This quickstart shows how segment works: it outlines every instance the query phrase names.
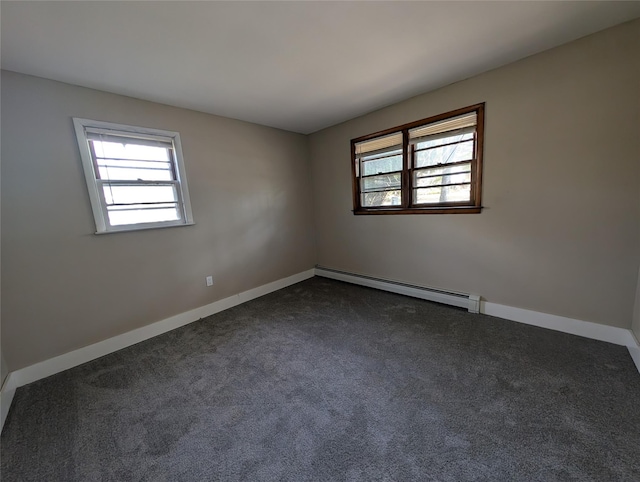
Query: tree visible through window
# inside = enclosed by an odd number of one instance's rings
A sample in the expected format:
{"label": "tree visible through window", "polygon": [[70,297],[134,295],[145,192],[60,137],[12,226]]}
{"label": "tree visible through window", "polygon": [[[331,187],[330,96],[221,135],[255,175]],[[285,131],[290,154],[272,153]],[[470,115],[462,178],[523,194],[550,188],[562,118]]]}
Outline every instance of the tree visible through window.
{"label": "tree visible through window", "polygon": [[479,104],[352,140],[352,148],[354,203],[354,214],[481,212],[481,180],[484,104]]}

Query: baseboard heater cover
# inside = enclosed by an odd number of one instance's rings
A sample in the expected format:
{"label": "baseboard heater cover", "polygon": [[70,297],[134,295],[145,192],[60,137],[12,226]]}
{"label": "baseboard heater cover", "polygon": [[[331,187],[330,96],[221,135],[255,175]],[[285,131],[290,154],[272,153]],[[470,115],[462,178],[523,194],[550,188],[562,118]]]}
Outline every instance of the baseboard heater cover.
{"label": "baseboard heater cover", "polygon": [[343,271],[316,265],[315,274],[319,276],[369,287],[435,302],[446,304],[467,309],[470,313],[479,313],[480,309],[480,296],[478,295],[464,293],[414,285],[396,281]]}

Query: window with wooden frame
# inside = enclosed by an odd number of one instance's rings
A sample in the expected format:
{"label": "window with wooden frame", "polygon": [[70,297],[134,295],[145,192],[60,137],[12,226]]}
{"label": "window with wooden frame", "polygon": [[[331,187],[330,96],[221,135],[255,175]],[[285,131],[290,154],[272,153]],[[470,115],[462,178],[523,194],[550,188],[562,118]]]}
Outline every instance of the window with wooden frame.
{"label": "window with wooden frame", "polygon": [[478,104],[351,140],[354,214],[380,214],[479,213],[481,209],[482,155],[483,148],[484,104]]}
{"label": "window with wooden frame", "polygon": [[96,234],[193,224],[188,191],[181,150],[180,138],[177,132],[137,127],[83,119],[73,118],[96,227]]}

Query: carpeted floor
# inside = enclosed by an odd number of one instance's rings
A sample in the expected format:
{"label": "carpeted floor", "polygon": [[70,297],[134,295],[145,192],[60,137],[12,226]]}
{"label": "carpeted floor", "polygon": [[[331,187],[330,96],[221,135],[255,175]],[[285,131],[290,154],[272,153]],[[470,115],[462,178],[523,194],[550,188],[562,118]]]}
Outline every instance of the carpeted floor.
{"label": "carpeted floor", "polygon": [[467,312],[454,308],[320,278],[314,278],[18,390],[1,438],[2,481],[397,481],[554,481],[559,480],[640,481],[640,378],[626,348]]}

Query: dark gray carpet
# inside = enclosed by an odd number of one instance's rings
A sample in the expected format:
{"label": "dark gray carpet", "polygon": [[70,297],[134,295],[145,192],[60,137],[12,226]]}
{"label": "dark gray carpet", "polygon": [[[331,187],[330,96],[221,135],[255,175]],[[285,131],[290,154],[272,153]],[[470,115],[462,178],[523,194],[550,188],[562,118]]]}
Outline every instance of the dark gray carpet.
{"label": "dark gray carpet", "polygon": [[2,436],[2,481],[14,481],[428,481],[515,480],[522,481],[590,480],[605,481],[640,481],[640,379],[626,348],[493,318],[406,297],[319,278],[314,278],[18,390]]}

